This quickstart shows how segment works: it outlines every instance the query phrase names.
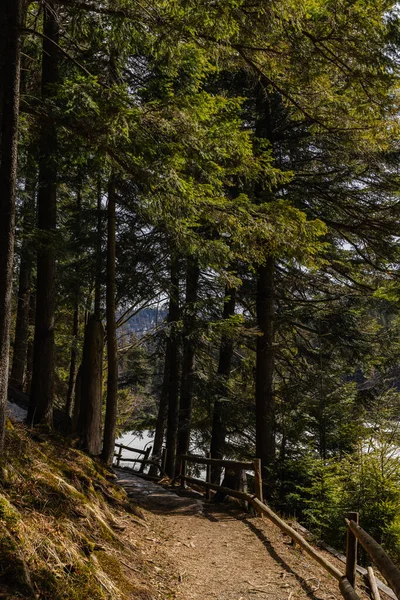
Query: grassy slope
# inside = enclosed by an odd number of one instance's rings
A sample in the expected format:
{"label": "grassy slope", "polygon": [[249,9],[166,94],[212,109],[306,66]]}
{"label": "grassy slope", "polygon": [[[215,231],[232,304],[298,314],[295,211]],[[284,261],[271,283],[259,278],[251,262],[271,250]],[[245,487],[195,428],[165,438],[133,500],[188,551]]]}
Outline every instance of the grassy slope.
{"label": "grassy slope", "polygon": [[[23,425],[10,425],[7,432],[6,451],[0,462],[0,598],[36,598],[53,600],[114,599],[126,599],[145,600],[174,597],[168,587],[146,576],[146,555],[136,541],[146,535],[146,525],[139,510],[128,501],[124,491],[112,484],[106,477],[107,473],[101,465],[81,452],[66,446],[58,438],[40,433],[31,434]],[[165,589],[160,596],[160,587]],[[133,536],[132,527],[137,529]]]}

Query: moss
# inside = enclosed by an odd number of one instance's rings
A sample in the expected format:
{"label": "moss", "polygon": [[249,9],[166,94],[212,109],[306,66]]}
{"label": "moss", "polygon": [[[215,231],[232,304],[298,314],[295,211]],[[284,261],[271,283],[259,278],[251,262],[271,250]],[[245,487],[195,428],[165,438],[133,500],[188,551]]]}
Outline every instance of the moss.
{"label": "moss", "polygon": [[15,592],[29,593],[31,590],[29,583],[29,576],[26,565],[21,555],[20,549],[18,544],[5,526],[0,526],[0,583],[12,587]]}
{"label": "moss", "polygon": [[75,565],[66,565],[65,570],[65,577],[61,577],[45,568],[37,570],[34,574],[36,586],[40,589],[43,600],[104,600],[104,594],[94,577],[93,569],[82,562]]}
{"label": "moss", "polygon": [[13,507],[9,501],[4,495],[0,494],[0,520],[4,522],[7,527],[11,529],[15,529],[20,519],[20,515],[18,511]]}
{"label": "moss", "polygon": [[134,560],[131,545],[125,544],[112,528],[128,501],[126,493],[106,479],[108,472],[99,461],[93,460],[78,450],[66,447],[58,436],[41,431],[29,431],[21,425],[15,425],[14,429],[7,431],[6,451],[0,458],[0,598],[3,589],[8,591],[5,597],[32,597],[31,580],[35,585],[35,592],[44,600],[123,600],[147,600],[153,597],[145,587],[132,583],[132,576],[118,561],[118,556],[127,561]]}

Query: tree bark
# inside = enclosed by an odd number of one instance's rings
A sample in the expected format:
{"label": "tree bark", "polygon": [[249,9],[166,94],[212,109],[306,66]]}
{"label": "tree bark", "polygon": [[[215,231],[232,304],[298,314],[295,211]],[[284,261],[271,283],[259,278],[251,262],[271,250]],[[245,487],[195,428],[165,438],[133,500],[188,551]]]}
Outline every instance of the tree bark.
{"label": "tree bark", "polygon": [[107,241],[107,265],[106,288],[106,310],[107,332],[107,359],[108,367],[106,413],[105,417],[104,438],[102,457],[106,464],[111,464],[113,459],[116,433],[117,419],[118,366],[117,353],[116,322],[116,217],[116,190],[115,177],[112,175],[108,187],[108,202],[107,215],[108,219],[107,230],[108,234]]}
{"label": "tree bark", "polygon": [[[211,458],[216,458],[223,459],[225,452],[226,428],[226,418],[227,404],[226,399],[228,391],[227,386],[230,374],[232,362],[234,345],[231,337],[225,334],[221,338],[217,376],[217,395],[214,402],[213,418],[210,450]],[[225,295],[223,313],[222,317],[225,321],[235,314],[236,293],[236,289],[227,287],[225,291]],[[211,482],[219,485],[221,480],[221,467],[213,467],[211,473]]]}
{"label": "tree bark", "polygon": [[[70,358],[70,368],[68,386],[65,408],[66,413],[70,418],[72,415],[72,410],[77,370],[78,343],[79,333],[79,308],[80,290],[81,286],[79,278],[75,279],[74,286],[73,304],[74,310],[73,314],[72,337],[72,342]],[[76,212],[78,225],[77,228],[76,239],[80,240],[81,230],[80,223],[82,204],[82,200],[81,187],[79,187],[76,197]]]}
{"label": "tree bark", "polygon": [[193,331],[195,327],[196,317],[196,305],[198,293],[198,286],[200,271],[196,261],[189,258],[187,268],[185,308],[184,317],[183,342],[183,350],[181,384],[179,411],[178,435],[177,450],[177,454],[187,454],[189,450],[192,413],[193,393],[193,379],[195,364],[195,355],[196,341],[193,337]]}
{"label": "tree bark", "polygon": [[24,16],[24,8],[22,0],[3,0],[0,7],[0,31],[4,38],[3,44],[4,60],[1,74],[3,85],[0,84],[3,89],[0,93],[1,103],[0,109],[1,115],[0,176],[0,255],[0,453],[4,450],[5,420],[8,386],[9,352],[11,312],[12,281],[15,226],[15,212],[18,145],[18,131],[20,84],[21,38],[20,31]]}
{"label": "tree bark", "polygon": [[99,176],[97,187],[97,232],[95,253],[96,259],[95,286],[94,313],[96,320],[101,321],[101,284],[102,262],[102,196],[101,181]]}
{"label": "tree bark", "polygon": [[262,465],[266,470],[266,477],[270,476],[275,460],[275,409],[274,386],[274,332],[275,300],[274,296],[275,262],[273,257],[267,257],[265,264],[258,267],[257,272],[257,296],[256,305],[258,330],[261,334],[257,339],[256,352],[256,456],[262,460]]}
{"label": "tree bark", "polygon": [[78,300],[76,297],[75,302],[73,318],[72,335],[72,343],[70,359],[70,367],[66,402],[65,409],[66,414],[71,417],[72,413],[75,386],[77,370],[77,359],[79,328],[79,309]]}
{"label": "tree bark", "polygon": [[25,393],[29,396],[31,392],[32,373],[33,367],[33,341],[34,329],[36,306],[36,293],[32,290],[30,295],[29,316],[29,330],[27,352],[27,360],[25,378]]}
{"label": "tree bark", "polygon": [[[57,171],[57,132],[54,123],[42,122],[39,147],[38,229],[39,233],[39,243],[37,267],[36,312],[34,346],[34,355],[31,394],[28,416],[28,423],[44,423],[51,426],[53,417],[55,346],[54,338],[56,258],[54,241],[56,229]],[[49,0],[43,8],[44,19],[43,24],[42,82],[42,97],[45,102],[53,97],[54,89],[58,76],[58,52],[54,43],[58,43],[59,29],[54,2]]]}
{"label": "tree bark", "polygon": [[[153,444],[152,457],[155,460],[161,460],[162,450],[164,439],[165,429],[167,421],[168,409],[168,398],[169,376],[169,357],[168,340],[167,340],[165,356],[164,371],[161,389],[159,406],[158,410],[154,440]],[[155,465],[150,465],[149,474],[153,476],[158,476],[159,471]],[[169,321],[169,317],[168,315],[167,321]]]}
{"label": "tree bark", "polygon": [[32,257],[33,249],[28,240],[28,236],[34,228],[35,202],[36,186],[36,164],[32,152],[28,152],[27,163],[27,171],[25,187],[25,194],[22,221],[22,232],[23,238],[20,259],[20,264],[18,290],[18,299],[15,332],[13,358],[10,379],[10,384],[17,389],[22,391],[24,388],[27,363],[28,338],[29,334],[30,302],[32,270]]}
{"label": "tree bark", "polygon": [[102,376],[103,364],[104,330],[101,322],[92,315],[89,319],[85,329],[85,337],[82,360],[80,389],[81,399],[79,410],[78,427],[78,433],[80,436],[82,449],[93,455],[98,455],[101,451],[102,400]]}
{"label": "tree bark", "polygon": [[170,324],[169,337],[167,345],[167,351],[169,355],[168,405],[168,411],[166,441],[167,454],[166,461],[166,472],[168,476],[173,478],[175,474],[175,468],[177,448],[177,442],[179,411],[179,336],[176,325],[179,319],[180,314],[179,309],[179,266],[177,257],[174,253],[171,257],[170,274],[170,288],[169,311]]}

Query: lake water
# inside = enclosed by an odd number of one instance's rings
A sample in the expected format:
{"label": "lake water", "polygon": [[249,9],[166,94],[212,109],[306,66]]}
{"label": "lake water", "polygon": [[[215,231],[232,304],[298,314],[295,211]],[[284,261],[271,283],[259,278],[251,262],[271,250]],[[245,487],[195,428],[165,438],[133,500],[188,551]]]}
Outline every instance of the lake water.
{"label": "lake water", "polygon": [[[129,432],[124,434],[116,440],[116,443],[122,444],[133,448],[141,450],[145,450],[153,444],[153,437],[152,432],[148,431],[137,433],[139,432]],[[123,458],[132,458],[132,461],[124,461],[121,466],[133,467],[135,462],[134,458],[142,458],[142,455],[136,454],[128,450],[124,449],[123,448],[122,455]],[[139,464],[138,462],[135,467],[138,468]]]}

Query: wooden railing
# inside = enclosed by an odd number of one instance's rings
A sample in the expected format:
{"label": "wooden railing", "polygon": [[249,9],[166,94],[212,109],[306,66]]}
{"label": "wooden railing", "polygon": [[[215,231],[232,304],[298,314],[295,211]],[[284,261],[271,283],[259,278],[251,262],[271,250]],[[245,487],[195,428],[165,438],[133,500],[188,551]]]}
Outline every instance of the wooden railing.
{"label": "wooden railing", "polygon": [[[263,497],[262,486],[261,463],[260,459],[254,459],[250,462],[222,459],[215,459],[208,457],[203,457],[187,454],[189,455],[180,455],[178,459],[181,465],[181,472],[179,477],[183,486],[185,482],[194,484],[198,484],[207,488],[206,496],[209,500],[211,490],[220,491],[229,495],[233,495],[226,492],[231,488],[224,488],[211,482],[212,467],[223,467],[238,471],[254,471],[255,479],[255,495],[262,503]],[[206,479],[205,481],[187,476],[187,463],[189,462],[207,466],[206,473]]]}
{"label": "wooden railing", "polygon": [[[156,461],[149,458],[152,449],[151,445],[145,450],[133,448],[122,444],[116,443],[115,447],[119,451],[114,453],[115,461],[115,466],[120,467],[121,462],[139,463],[140,465],[139,470],[138,468],[137,473],[143,475],[144,471],[146,465],[153,465],[159,468],[160,474],[165,474],[165,458],[166,454],[164,449],[161,462]],[[133,457],[135,458],[125,457],[122,456],[122,452],[123,450],[141,455],[143,455],[143,458]]]}
{"label": "wooden railing", "polygon": [[[358,525],[358,513],[349,513],[346,521],[348,529],[347,539],[346,570],[354,572],[354,577],[353,586],[355,583],[355,579],[357,552],[357,542],[360,542],[366,552],[387,581],[390,587],[395,593],[395,597],[400,598],[400,570],[393,562],[381,546],[363,529]],[[380,596],[376,579],[372,568],[369,567],[367,576],[373,600],[380,600]]]}
{"label": "wooden railing", "polygon": [[[214,459],[192,455],[183,455],[179,457],[181,464],[181,472],[179,477],[183,486],[185,482],[203,486],[207,491],[207,497],[210,498],[210,490],[221,491],[226,495],[243,500],[252,505],[260,516],[264,515],[276,525],[338,581],[341,594],[345,600],[360,600],[355,588],[356,582],[357,554],[357,540],[362,545],[400,600],[400,571],[377,542],[358,525],[358,513],[348,513],[346,521],[348,528],[346,558],[346,570],[344,574],[309,544],[304,537],[284,521],[263,502],[261,467],[259,458],[249,462]],[[255,474],[255,494],[250,494],[244,491],[235,490],[210,482],[211,466],[229,467],[239,470],[253,470]],[[186,472],[188,462],[207,466],[206,481],[187,476]],[[368,567],[368,581],[373,600],[380,600],[377,582],[374,575],[373,569]]]}

